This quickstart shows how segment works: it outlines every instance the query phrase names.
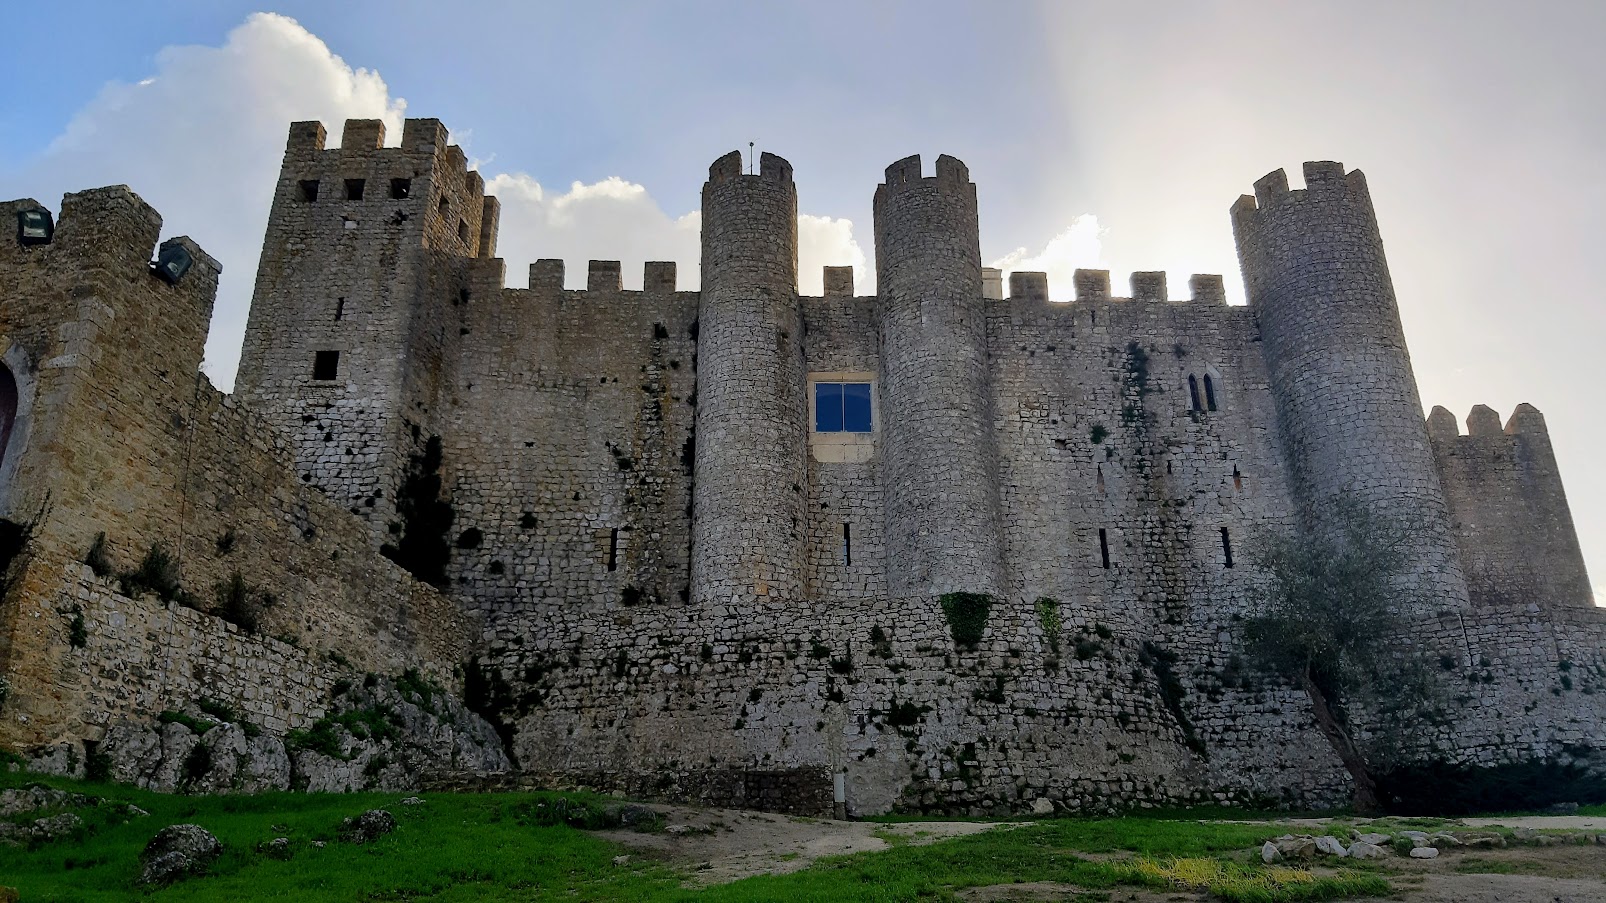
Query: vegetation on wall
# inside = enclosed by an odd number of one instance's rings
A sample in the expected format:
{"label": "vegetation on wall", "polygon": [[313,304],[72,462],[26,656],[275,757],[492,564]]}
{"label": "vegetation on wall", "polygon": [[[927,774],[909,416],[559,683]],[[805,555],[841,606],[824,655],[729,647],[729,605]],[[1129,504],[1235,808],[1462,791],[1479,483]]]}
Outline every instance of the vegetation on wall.
{"label": "vegetation on wall", "polygon": [[1060,636],[1062,625],[1058,600],[1045,596],[1037,599],[1035,603],[1035,609],[1048,646],[1056,655],[1060,650]]}
{"label": "vegetation on wall", "polygon": [[431,435],[421,452],[410,456],[408,468],[397,495],[397,521],[390,526],[397,542],[381,545],[380,552],[423,582],[442,588],[447,585],[446,567],[452,550],[448,534],[455,516],[452,506],[442,499],[442,482],[440,471],[443,456],[441,438]]}
{"label": "vegetation on wall", "polygon": [[1269,579],[1256,588],[1258,612],[1244,623],[1248,653],[1258,665],[1300,686],[1309,697],[1319,727],[1353,779],[1354,808],[1362,812],[1378,812],[1381,802],[1373,765],[1357,741],[1347,713],[1352,704],[1388,699],[1387,710],[1399,714],[1426,707],[1434,693],[1426,669],[1418,660],[1397,658],[1391,639],[1406,633],[1406,626],[1391,604],[1396,598],[1393,582],[1403,569],[1408,532],[1401,523],[1374,515],[1352,504],[1338,504],[1331,513],[1338,529],[1328,536],[1265,535],[1251,549],[1252,556]]}
{"label": "vegetation on wall", "polygon": [[180,581],[180,574],[177,562],[164,544],[159,541],[151,545],[137,567],[133,570],[120,575],[120,587],[123,595],[134,597],[148,593],[155,595],[164,602],[174,601],[187,602]]}
{"label": "vegetation on wall", "polygon": [[984,632],[993,597],[986,594],[963,592],[943,594],[939,600],[953,638],[958,647],[972,649],[978,645]]}
{"label": "vegetation on wall", "polygon": [[88,566],[97,577],[106,577],[113,573],[114,567],[110,559],[106,543],[106,535],[103,531],[97,533],[84,557],[84,564]]}

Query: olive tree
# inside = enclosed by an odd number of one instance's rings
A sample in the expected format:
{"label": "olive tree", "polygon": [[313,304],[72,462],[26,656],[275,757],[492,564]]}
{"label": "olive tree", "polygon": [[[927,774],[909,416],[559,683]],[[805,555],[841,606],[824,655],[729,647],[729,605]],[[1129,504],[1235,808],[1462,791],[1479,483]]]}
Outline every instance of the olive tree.
{"label": "olive tree", "polygon": [[1349,712],[1362,705],[1385,716],[1397,728],[1401,717],[1425,708],[1434,691],[1417,656],[1401,655],[1402,646],[1394,641],[1407,631],[1398,607],[1403,597],[1397,585],[1403,574],[1408,528],[1399,522],[1374,515],[1350,503],[1335,509],[1337,528],[1323,535],[1264,534],[1251,547],[1251,558],[1265,578],[1257,584],[1256,612],[1245,621],[1246,652],[1258,665],[1298,685],[1309,698],[1320,729],[1354,781],[1353,806],[1360,812],[1376,812],[1381,804],[1373,767],[1356,738]]}

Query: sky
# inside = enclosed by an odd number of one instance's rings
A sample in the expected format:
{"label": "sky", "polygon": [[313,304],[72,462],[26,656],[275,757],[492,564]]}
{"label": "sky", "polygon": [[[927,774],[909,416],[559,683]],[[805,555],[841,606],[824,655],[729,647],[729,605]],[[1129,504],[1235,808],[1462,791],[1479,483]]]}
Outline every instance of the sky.
{"label": "sky", "polygon": [[1443,404],[1461,418],[1482,402],[1506,417],[1522,401],[1545,412],[1599,601],[1606,602],[1606,469],[1592,466],[1606,443],[1606,313],[1599,265],[1606,242],[1606,4],[1595,2],[1096,2],[1000,0],[562,3],[381,0],[286,2],[267,8],[233,0],[57,1],[6,7],[13,51],[0,57],[0,198],[33,197],[56,209],[62,192],[126,182],[164,214],[164,236],[191,235],[225,264],[205,369],[221,388],[231,388],[267,211],[290,120],[322,119],[335,142],[344,118],[385,118],[394,145],[404,115],[441,118],[504,204],[499,250],[515,287],[536,257],[565,257],[570,286],[582,287],[588,258],[622,259],[626,287],[639,286],[644,259],[679,260],[682,288],[695,288],[699,192],[710,161],[749,142],[792,161],[799,187],[802,290],[818,293],[822,265],[854,265],[860,291],[874,290],[871,196],[886,164],[913,153],[964,159],[979,190],[983,261],[1008,269],[1047,270],[1053,299],[1069,299],[1076,266],[1109,268],[1117,288],[1132,270],[1168,270],[1173,296],[1185,296],[1189,273],[1224,273],[1232,301],[1243,303],[1227,208],[1263,174],[1284,167],[1297,187],[1302,160],[1339,160],[1368,174],[1424,405]]}

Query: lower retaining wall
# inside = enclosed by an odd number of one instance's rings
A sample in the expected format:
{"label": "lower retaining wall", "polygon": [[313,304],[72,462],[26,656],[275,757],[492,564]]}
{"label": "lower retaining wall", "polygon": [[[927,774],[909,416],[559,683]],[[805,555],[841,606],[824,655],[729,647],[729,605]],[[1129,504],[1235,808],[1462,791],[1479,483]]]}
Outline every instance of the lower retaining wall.
{"label": "lower retaining wall", "polygon": [[422,789],[439,792],[500,792],[522,790],[569,790],[599,792],[618,792],[633,799],[672,801],[719,808],[750,809],[812,817],[831,817],[833,813],[833,775],[823,766],[770,770],[748,769],[716,769],[654,772],[604,771],[559,773],[530,771],[514,775],[472,775],[448,776],[426,781]]}

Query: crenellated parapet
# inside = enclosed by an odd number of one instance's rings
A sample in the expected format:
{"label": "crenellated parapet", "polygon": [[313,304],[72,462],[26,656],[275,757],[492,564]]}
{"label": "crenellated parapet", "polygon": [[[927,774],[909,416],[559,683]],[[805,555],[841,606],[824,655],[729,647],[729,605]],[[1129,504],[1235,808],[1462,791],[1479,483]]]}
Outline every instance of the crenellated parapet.
{"label": "crenellated parapet", "polygon": [[1461,433],[1453,413],[1437,405],[1427,419],[1427,429],[1460,550],[1471,601],[1478,606],[1502,604],[1538,604],[1548,607],[1588,607],[1592,601],[1592,592],[1545,419],[1534,405],[1518,404],[1502,428],[1498,412],[1485,404],[1473,407],[1466,418],[1466,434]]}

